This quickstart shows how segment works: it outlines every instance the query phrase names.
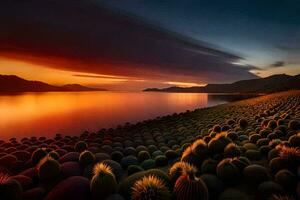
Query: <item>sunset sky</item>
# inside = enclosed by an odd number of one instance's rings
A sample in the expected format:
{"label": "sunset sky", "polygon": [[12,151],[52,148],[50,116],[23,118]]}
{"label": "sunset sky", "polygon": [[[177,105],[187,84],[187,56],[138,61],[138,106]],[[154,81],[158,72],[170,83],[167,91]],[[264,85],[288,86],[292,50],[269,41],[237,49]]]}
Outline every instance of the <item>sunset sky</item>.
{"label": "sunset sky", "polygon": [[192,0],[187,1],[175,0],[109,0],[105,1],[97,0],[32,0],[28,1],[10,0],[1,0],[0,5],[0,74],[14,74],[26,79],[43,81],[51,84],[60,85],[71,83],[78,83],[84,85],[116,90],[139,90],[149,87],[165,87],[176,85],[185,87],[202,85],[209,83],[226,83],[244,79],[263,77],[274,74],[283,73],[294,75],[300,73],[300,3],[296,0],[283,1],[279,0],[262,1],[258,0],[212,0],[208,1]]}

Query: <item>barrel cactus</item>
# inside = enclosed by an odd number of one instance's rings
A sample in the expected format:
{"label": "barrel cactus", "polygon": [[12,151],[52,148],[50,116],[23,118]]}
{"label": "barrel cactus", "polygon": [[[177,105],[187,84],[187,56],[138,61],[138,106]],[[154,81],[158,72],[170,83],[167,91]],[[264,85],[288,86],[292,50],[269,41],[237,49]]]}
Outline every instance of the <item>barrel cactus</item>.
{"label": "barrel cactus", "polygon": [[196,174],[197,170],[194,166],[189,164],[190,163],[182,162],[175,162],[177,163],[173,164],[171,168],[169,169],[168,174],[170,178],[172,184],[175,184],[176,180],[182,175],[184,171],[194,171]]}
{"label": "barrel cactus", "polygon": [[218,161],[214,159],[209,158],[207,159],[202,163],[201,168],[201,173],[203,173],[216,174],[216,170],[218,163]]}
{"label": "barrel cactus", "polygon": [[139,162],[143,162],[143,161],[151,158],[151,156],[148,151],[145,151],[143,150],[139,152],[137,157]]}
{"label": "barrel cactus", "polygon": [[84,167],[88,165],[93,163],[95,159],[95,157],[93,153],[89,151],[85,150],[86,151],[81,152],[79,157],[79,161],[80,165]]}
{"label": "barrel cactus", "polygon": [[183,153],[182,154],[181,160],[182,162],[186,162],[199,168],[201,167],[202,161],[202,160],[197,157],[197,156],[193,154],[192,149],[191,147],[187,147]]}
{"label": "barrel cactus", "polygon": [[240,128],[245,129],[248,125],[248,121],[246,119],[242,118],[243,119],[240,119],[238,123],[239,123]]}
{"label": "barrel cactus", "polygon": [[141,164],[141,167],[145,170],[151,169],[155,168],[156,165],[155,160],[151,159],[146,159],[148,160],[144,160]]}
{"label": "barrel cactus", "polygon": [[241,172],[243,172],[244,168],[251,164],[250,160],[247,158],[242,156],[240,157],[236,157],[231,160],[231,163],[235,165],[239,170]]}
{"label": "barrel cactus", "polygon": [[239,169],[232,163],[232,159],[228,158],[227,158],[225,159],[224,159],[218,164],[217,169],[217,176],[222,180],[226,182],[236,182],[233,180],[236,180],[239,176]]}
{"label": "barrel cactus", "polygon": [[245,179],[247,182],[256,186],[261,183],[261,182],[266,181],[269,179],[269,175],[267,169],[261,165],[253,164],[246,167],[243,172]]}
{"label": "barrel cactus", "polygon": [[206,143],[203,139],[199,139],[197,140],[192,144],[191,149],[194,155],[195,155],[200,159],[205,159],[207,156],[208,152],[208,148]]}
{"label": "barrel cactus", "polygon": [[239,147],[235,144],[234,143],[230,143],[225,147],[224,151],[224,155],[225,157],[229,157],[231,158],[240,156],[241,152]]}
{"label": "barrel cactus", "polygon": [[162,180],[157,177],[153,175],[148,175],[137,181],[135,183],[133,186],[131,195],[131,199],[134,200],[170,200],[171,196],[170,192]]}
{"label": "barrel cactus", "polygon": [[288,163],[289,167],[292,171],[296,170],[297,168],[300,164],[300,149],[298,146],[297,148],[291,147],[287,147],[283,146],[283,147],[279,149],[279,156]]}
{"label": "barrel cactus", "polygon": [[285,190],[290,191],[295,189],[296,188],[297,180],[297,176],[288,170],[284,169],[279,171],[278,171],[275,176],[275,181],[281,185]]}
{"label": "barrel cactus", "polygon": [[143,171],[143,168],[137,165],[130,165],[127,169],[127,175],[129,176],[135,173]]}
{"label": "barrel cactus", "polygon": [[46,156],[48,152],[47,152],[45,148],[39,148],[35,150],[32,154],[31,159],[33,164],[38,164],[40,160]]}
{"label": "barrel cactus", "polygon": [[111,168],[107,165],[102,163],[97,163],[94,167],[93,171],[94,175],[91,181],[90,186],[91,191],[93,200],[94,199],[104,199],[108,197],[110,195],[116,192],[117,188],[117,183],[114,175]]}
{"label": "barrel cactus", "polygon": [[279,195],[284,193],[284,189],[278,184],[272,181],[265,181],[260,184],[258,188],[258,195],[260,198],[261,199],[268,199],[274,195]]}
{"label": "barrel cactus", "polygon": [[56,160],[49,156],[46,156],[39,162],[37,167],[39,179],[42,181],[47,181],[56,179],[59,176],[61,168],[60,163]]}
{"label": "barrel cactus", "polygon": [[183,173],[177,180],[174,187],[174,192],[176,199],[181,200],[197,200],[201,199],[204,200],[208,200],[208,191],[207,187],[201,178],[197,177],[194,171],[195,170],[187,170],[183,172]]}
{"label": "barrel cactus", "polygon": [[75,151],[78,152],[82,152],[87,149],[87,143],[83,141],[80,141],[76,143],[74,147]]}

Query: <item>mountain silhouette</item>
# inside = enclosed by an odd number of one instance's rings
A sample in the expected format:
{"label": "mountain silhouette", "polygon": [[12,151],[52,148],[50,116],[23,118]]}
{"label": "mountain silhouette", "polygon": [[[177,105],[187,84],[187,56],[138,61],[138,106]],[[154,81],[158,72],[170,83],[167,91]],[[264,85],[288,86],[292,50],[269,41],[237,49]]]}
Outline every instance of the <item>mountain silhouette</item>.
{"label": "mountain silhouette", "polygon": [[205,86],[201,87],[191,87],[187,88],[179,87],[172,87],[159,89],[157,88],[148,88],[143,91],[148,92],[180,92],[203,93],[270,93],[289,90],[296,89],[300,89],[300,75],[292,76],[284,74],[278,74],[263,78],[254,79],[238,81],[230,84],[209,84]]}
{"label": "mountain silhouette", "polygon": [[39,81],[32,81],[26,80],[14,75],[0,75],[0,92],[39,92],[60,91],[102,91],[106,89],[96,88],[92,88],[84,86],[77,84],[70,84],[62,86],[55,86]]}

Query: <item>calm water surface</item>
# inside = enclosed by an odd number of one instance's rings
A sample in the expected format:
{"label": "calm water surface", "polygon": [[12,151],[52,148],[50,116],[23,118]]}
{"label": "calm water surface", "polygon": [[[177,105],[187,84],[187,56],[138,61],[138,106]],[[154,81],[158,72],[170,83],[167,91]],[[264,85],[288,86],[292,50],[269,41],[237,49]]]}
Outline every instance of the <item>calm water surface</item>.
{"label": "calm water surface", "polygon": [[50,92],[48,93],[27,93],[11,95],[0,95],[0,139],[8,139],[12,137],[20,138],[30,136],[52,136],[56,133],[69,134],[79,134],[85,130],[92,131],[96,131],[102,128],[114,127],[117,125],[127,122],[133,123],[139,121],[163,115],[186,111],[187,109],[192,110],[196,108],[200,108],[212,106],[219,104],[226,103],[228,99],[221,98],[207,94],[183,93],[150,93],[137,92],[135,93],[123,92]]}

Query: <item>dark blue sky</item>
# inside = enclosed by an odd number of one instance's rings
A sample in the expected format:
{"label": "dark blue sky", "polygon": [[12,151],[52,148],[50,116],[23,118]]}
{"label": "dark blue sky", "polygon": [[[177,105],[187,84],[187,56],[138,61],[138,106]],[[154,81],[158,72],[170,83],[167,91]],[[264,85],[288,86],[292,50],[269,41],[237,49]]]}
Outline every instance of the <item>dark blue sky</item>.
{"label": "dark blue sky", "polygon": [[[174,0],[170,1],[166,0],[133,0],[129,1],[117,0],[104,1],[113,6],[146,18],[162,26],[175,31],[203,41],[208,42],[240,55],[246,59],[244,62],[269,70],[272,65],[277,62],[281,62],[285,67],[281,66],[276,66],[283,68],[274,70],[290,73],[300,73],[300,67],[296,66],[300,63],[300,59],[298,59],[300,51],[300,1],[296,0],[225,0],[212,0],[208,1],[196,0]],[[264,72],[268,74],[273,72]]]}

